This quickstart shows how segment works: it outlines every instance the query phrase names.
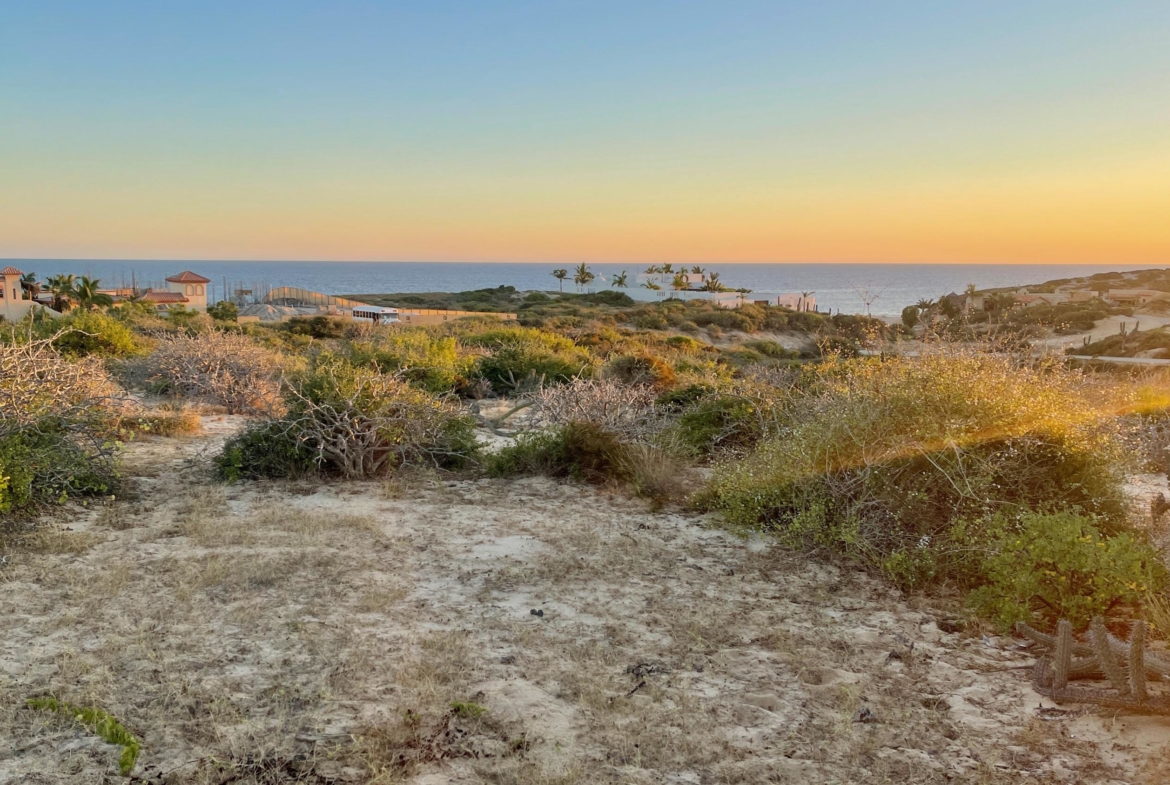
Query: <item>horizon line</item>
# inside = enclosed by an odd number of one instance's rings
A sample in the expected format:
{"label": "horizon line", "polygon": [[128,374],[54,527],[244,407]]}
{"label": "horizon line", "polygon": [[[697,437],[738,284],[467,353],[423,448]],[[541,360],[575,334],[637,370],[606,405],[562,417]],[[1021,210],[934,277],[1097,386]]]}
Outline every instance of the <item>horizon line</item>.
{"label": "horizon line", "polygon": [[26,261],[33,262],[118,262],[211,263],[240,262],[264,264],[482,264],[487,265],[510,264],[541,265],[649,265],[675,264],[684,266],[732,264],[755,265],[872,265],[923,266],[996,266],[1006,267],[1027,266],[1113,266],[1129,268],[1152,268],[1163,266],[1170,268],[1170,258],[1163,263],[1153,262],[1140,263],[1039,261],[1035,262],[997,262],[939,261],[933,262],[861,261],[756,261],[726,260],[710,262],[660,260],[635,262],[580,260],[512,260],[508,261],[490,260],[393,260],[345,259],[306,259],[157,257],[76,257],[0,256],[0,262]]}

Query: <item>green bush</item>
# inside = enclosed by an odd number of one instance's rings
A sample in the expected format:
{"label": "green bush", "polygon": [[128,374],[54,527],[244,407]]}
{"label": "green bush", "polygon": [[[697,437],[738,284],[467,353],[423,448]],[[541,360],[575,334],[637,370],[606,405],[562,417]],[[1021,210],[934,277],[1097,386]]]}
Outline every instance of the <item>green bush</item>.
{"label": "green bush", "polygon": [[38,426],[11,433],[0,439],[0,513],[7,514],[21,511],[38,504],[56,504],[74,496],[93,496],[110,494],[117,486],[117,476],[112,465],[106,461],[97,459],[81,445],[70,440],[66,432],[56,429],[52,423],[46,422]]}
{"label": "green bush", "polygon": [[1118,430],[1106,407],[1087,400],[1081,376],[1058,365],[1027,366],[1003,354],[984,354],[974,350],[942,349],[925,352],[920,358],[852,359],[821,367],[786,406],[778,435],[765,440],[747,458],[718,470],[706,495],[707,502],[737,524],[774,530],[793,545],[837,553],[884,573],[903,586],[917,586],[962,574],[970,565],[970,551],[955,542],[955,524],[1026,510],[1048,513],[1074,509],[1094,517],[1108,536],[1126,528],[1122,482],[1123,455]]}
{"label": "green bush", "polygon": [[488,380],[496,391],[510,391],[542,382],[549,383],[566,382],[576,377],[591,375],[593,368],[593,360],[590,354],[568,338],[529,327],[506,327],[463,336],[464,343],[488,349],[491,353],[480,360],[477,370],[478,376]]}
{"label": "green bush", "polygon": [[992,537],[990,552],[981,566],[987,583],[970,593],[969,603],[1007,627],[1016,621],[1031,621],[1035,615],[1053,622],[1064,617],[1077,626],[1086,626],[1093,616],[1105,614],[1119,605],[1138,605],[1144,596],[1165,584],[1165,569],[1154,549],[1128,532],[1104,537],[1092,518],[1066,512],[1047,515],[1028,513],[1010,521],[999,515],[988,528]]}
{"label": "green bush", "polygon": [[567,478],[596,483],[625,479],[627,465],[626,448],[617,437],[590,423],[571,423],[553,430],[521,434],[513,444],[488,457],[487,468],[490,475],[496,477],[520,475],[542,475],[558,478]]}
{"label": "green bush", "polygon": [[708,456],[719,449],[746,448],[755,443],[761,435],[761,431],[755,405],[749,400],[732,396],[717,396],[699,400],[679,417],[673,431],[679,442],[690,456],[697,458]]}
{"label": "green bush", "polygon": [[87,356],[106,357],[123,357],[142,353],[144,349],[142,342],[125,323],[105,313],[97,311],[76,311],[68,316],[40,325],[37,331],[46,337],[65,329],[53,342],[54,347],[64,356],[74,358]]}
{"label": "green bush", "polygon": [[216,477],[230,483],[246,479],[279,478],[296,478],[313,473],[317,468],[314,458],[314,453],[309,446],[295,437],[288,423],[284,421],[263,421],[252,425],[226,442],[220,453],[213,458]]}
{"label": "green bush", "polygon": [[239,312],[238,306],[231,301],[223,300],[211,306],[207,309],[207,313],[213,320],[233,323],[238,320]]}
{"label": "green bush", "polygon": [[435,393],[461,390],[467,386],[476,364],[476,357],[463,349],[454,337],[434,335],[423,329],[408,328],[393,330],[375,340],[355,342],[349,347],[348,358],[356,365],[374,364],[383,372],[402,371],[406,378],[421,388]]}

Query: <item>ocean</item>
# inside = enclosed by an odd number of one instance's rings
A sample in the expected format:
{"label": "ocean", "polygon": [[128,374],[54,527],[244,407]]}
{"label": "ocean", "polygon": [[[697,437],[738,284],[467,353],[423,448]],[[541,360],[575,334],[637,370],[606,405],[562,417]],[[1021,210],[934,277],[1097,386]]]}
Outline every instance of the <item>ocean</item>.
{"label": "ocean", "polygon": [[[571,278],[565,282],[565,291],[575,291],[571,279],[573,265],[538,263],[382,262],[198,261],[0,259],[0,266],[11,264],[26,272],[36,272],[41,278],[62,273],[93,276],[109,287],[131,284],[162,286],[164,278],[187,268],[212,279],[212,300],[222,299],[225,290],[241,288],[259,291],[280,286],[294,286],[330,294],[358,294],[400,292],[457,291],[510,285],[522,290],[557,290],[559,282],[550,275],[555,268],[569,268]],[[819,308],[848,313],[865,313],[862,291],[869,291],[872,315],[897,316],[905,305],[963,290],[970,282],[982,289],[1034,284],[1049,280],[1117,270],[1148,269],[1161,266],[998,264],[977,265],[917,264],[769,264],[703,264],[705,269],[719,272],[723,283],[732,288],[744,287],[761,292],[814,292]],[[631,282],[646,264],[589,264],[591,272],[607,277],[628,270]]]}

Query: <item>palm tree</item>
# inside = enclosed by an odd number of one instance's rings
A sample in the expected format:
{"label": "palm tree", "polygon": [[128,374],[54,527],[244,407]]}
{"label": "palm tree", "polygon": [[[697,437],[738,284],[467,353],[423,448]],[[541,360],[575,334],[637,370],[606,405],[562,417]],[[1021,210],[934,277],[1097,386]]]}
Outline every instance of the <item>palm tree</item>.
{"label": "palm tree", "polygon": [[627,272],[623,271],[622,273],[614,276],[610,286],[622,288],[627,288]]}
{"label": "palm tree", "polygon": [[915,305],[922,311],[928,311],[935,307],[935,302],[930,299],[923,298],[918,301]]}
{"label": "palm tree", "polygon": [[682,272],[678,272],[673,277],[671,285],[674,290],[685,290],[689,288],[689,282],[686,274]]}
{"label": "palm tree", "polygon": [[579,288],[587,285],[594,280],[596,276],[588,268],[586,263],[582,262],[576,269],[574,281]]}
{"label": "palm tree", "polygon": [[645,274],[650,275],[658,274],[663,271],[657,266],[651,265],[645,270]]}
{"label": "palm tree", "polygon": [[565,269],[557,269],[552,272],[552,276],[558,279],[560,286],[560,290],[563,294],[563,281],[567,276],[569,272]]}
{"label": "palm tree", "polygon": [[651,290],[661,290],[661,286],[656,283],[652,281],[648,281],[644,283],[643,282],[642,287]]}
{"label": "palm tree", "polygon": [[40,292],[42,287],[38,280],[35,272],[30,272],[24,274],[21,278],[20,282],[22,289],[28,292],[28,299],[35,299]]}
{"label": "palm tree", "polygon": [[664,263],[661,268],[661,273],[671,275],[675,272],[671,263]]}
{"label": "palm tree", "polygon": [[807,309],[807,305],[808,299],[811,295],[816,293],[813,291],[802,291],[801,295],[802,295],[801,305],[802,309]]}
{"label": "palm tree", "polygon": [[49,289],[53,294],[53,310],[63,312],[68,309],[71,303],[76,297],[75,285],[76,277],[71,274],[63,274],[47,278],[46,283]]}
{"label": "palm tree", "polygon": [[100,280],[82,276],[75,285],[74,293],[79,305],[83,310],[88,311],[96,307],[112,306],[113,302],[112,296],[99,292]]}
{"label": "palm tree", "polygon": [[705,271],[701,266],[696,265],[692,267],[691,274],[703,275]]}
{"label": "palm tree", "polygon": [[713,292],[718,292],[723,291],[724,288],[720,281],[720,274],[716,272],[712,272],[707,275],[703,287],[702,287],[704,291]]}

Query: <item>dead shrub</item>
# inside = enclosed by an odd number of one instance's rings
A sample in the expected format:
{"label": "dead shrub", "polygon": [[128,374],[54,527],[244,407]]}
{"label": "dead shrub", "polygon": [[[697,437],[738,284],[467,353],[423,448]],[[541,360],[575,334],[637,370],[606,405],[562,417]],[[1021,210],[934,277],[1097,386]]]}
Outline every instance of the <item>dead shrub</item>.
{"label": "dead shrub", "polygon": [[453,396],[434,396],[413,386],[399,374],[383,374],[372,368],[358,367],[343,359],[323,353],[313,369],[285,381],[285,415],[259,423],[227,443],[216,461],[220,474],[227,480],[261,476],[274,477],[293,476],[314,470],[351,479],[377,477],[404,465],[415,464],[456,468],[473,459],[477,451],[472,421],[462,415]]}
{"label": "dead shrub", "polygon": [[655,392],[648,386],[622,384],[610,379],[577,379],[568,384],[544,388],[535,396],[539,407],[538,422],[545,425],[564,426],[573,423],[588,423],[624,439],[644,439],[662,429],[663,423],[655,407]]}
{"label": "dead shrub", "polygon": [[212,329],[193,335],[184,333],[159,335],[156,350],[141,362],[140,367],[149,384],[158,392],[200,400],[224,406],[229,413],[269,413],[279,404],[279,379],[283,363],[279,356],[259,346],[245,335]]}

